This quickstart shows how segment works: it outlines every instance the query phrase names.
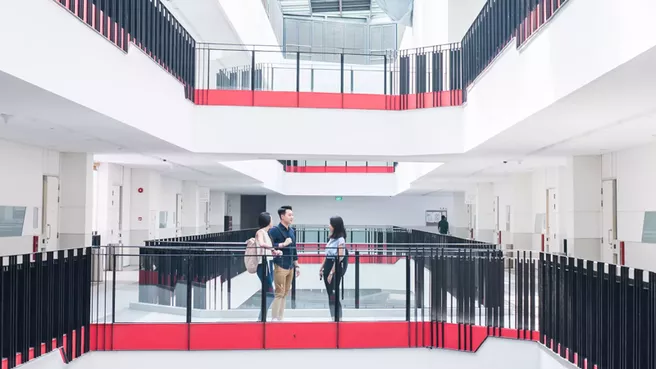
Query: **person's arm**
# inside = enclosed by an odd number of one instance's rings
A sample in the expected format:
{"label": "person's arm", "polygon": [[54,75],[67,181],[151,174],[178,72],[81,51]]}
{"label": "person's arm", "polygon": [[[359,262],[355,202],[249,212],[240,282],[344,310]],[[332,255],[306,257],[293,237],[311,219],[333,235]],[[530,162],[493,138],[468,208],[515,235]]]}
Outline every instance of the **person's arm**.
{"label": "person's arm", "polygon": [[269,235],[272,241],[272,247],[275,249],[280,249],[285,246],[284,245],[284,240],[282,240],[282,235],[280,231],[277,227],[272,227],[269,231]]}
{"label": "person's arm", "polygon": [[256,239],[259,246],[265,249],[274,250],[275,250],[273,246],[268,244],[268,242],[264,234],[264,231],[258,231],[256,234]]}

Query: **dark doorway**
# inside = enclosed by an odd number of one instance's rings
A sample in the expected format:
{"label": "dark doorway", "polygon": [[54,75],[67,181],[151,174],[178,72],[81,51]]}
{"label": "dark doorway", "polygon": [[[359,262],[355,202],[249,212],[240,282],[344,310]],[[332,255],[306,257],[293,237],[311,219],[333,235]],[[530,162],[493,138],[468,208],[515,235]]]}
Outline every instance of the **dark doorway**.
{"label": "dark doorway", "polygon": [[266,195],[241,195],[241,204],[240,225],[241,229],[252,229],[258,227],[258,218],[259,214],[266,211]]}

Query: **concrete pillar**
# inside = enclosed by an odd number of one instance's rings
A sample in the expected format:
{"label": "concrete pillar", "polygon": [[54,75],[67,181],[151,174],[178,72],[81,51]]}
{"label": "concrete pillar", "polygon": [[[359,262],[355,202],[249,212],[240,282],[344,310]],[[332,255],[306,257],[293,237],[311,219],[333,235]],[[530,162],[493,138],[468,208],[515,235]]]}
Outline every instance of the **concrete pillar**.
{"label": "concrete pillar", "polygon": [[200,200],[200,194],[197,182],[183,181],[183,189],[182,226],[182,236],[191,235],[195,235],[199,234],[200,214],[199,206]]}
{"label": "concrete pillar", "polygon": [[478,183],[476,189],[476,226],[474,234],[474,239],[484,242],[497,243],[497,240],[495,236],[496,220],[495,205],[496,199],[494,193],[494,187],[493,183]]}
{"label": "concrete pillar", "polygon": [[130,195],[130,215],[131,243],[135,245],[142,245],[145,240],[155,239],[159,237],[159,207],[161,184],[161,178],[159,173],[150,170],[142,169],[131,169],[131,179],[129,187]]}
{"label": "concrete pillar", "polygon": [[453,195],[453,210],[449,216],[450,231],[453,236],[464,238],[469,238],[469,222],[467,210],[467,205],[465,199],[465,192],[455,192]]}
{"label": "concrete pillar", "polygon": [[58,248],[63,249],[90,246],[93,222],[93,156],[85,153],[62,153],[60,157],[60,188],[59,237]]}
{"label": "concrete pillar", "polygon": [[210,233],[223,232],[224,230],[224,217],[226,214],[226,199],[225,192],[217,191],[210,191]]}
{"label": "concrete pillar", "polygon": [[533,235],[535,232],[535,218],[533,214],[532,197],[532,175],[528,173],[513,175],[511,179],[510,206],[510,227],[509,231],[511,234],[512,243],[515,249],[529,250],[533,248]]}
{"label": "concrete pillar", "polygon": [[566,192],[571,190],[571,202],[565,192],[565,200],[567,205],[565,210],[567,217],[564,223],[569,255],[579,258],[594,260],[601,260],[601,213],[602,159],[600,155],[580,156],[573,157],[568,160],[566,171]]}

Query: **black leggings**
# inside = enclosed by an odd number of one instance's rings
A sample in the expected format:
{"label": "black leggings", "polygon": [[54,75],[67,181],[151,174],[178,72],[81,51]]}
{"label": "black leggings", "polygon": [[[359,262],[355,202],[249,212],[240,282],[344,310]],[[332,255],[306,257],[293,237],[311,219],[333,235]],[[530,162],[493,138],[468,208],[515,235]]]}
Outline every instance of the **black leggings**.
{"label": "black leggings", "polygon": [[329,308],[331,316],[334,320],[335,316],[335,313],[337,310],[338,320],[341,320],[343,316],[342,313],[342,307],[340,301],[339,287],[343,276],[341,275],[342,269],[339,274],[335,272],[332,280],[329,284],[328,279],[331,270],[334,264],[334,259],[326,259],[324,263],[323,279],[325,285],[329,300]]}

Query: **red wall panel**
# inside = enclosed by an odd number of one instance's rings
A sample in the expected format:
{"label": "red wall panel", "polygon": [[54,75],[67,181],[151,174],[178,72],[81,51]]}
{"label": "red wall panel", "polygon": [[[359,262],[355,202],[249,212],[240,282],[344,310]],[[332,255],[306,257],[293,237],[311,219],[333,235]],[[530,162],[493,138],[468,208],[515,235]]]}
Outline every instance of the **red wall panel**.
{"label": "red wall panel", "polygon": [[275,323],[267,324],[266,329],[265,348],[280,349],[287,349],[291,348],[304,349],[332,349],[337,348],[337,328],[336,323],[330,323],[315,322],[311,323]]}
{"label": "red wall panel", "polygon": [[262,349],[264,343],[263,339],[264,335],[264,324],[260,323],[192,323],[190,329],[190,350],[212,350],[235,349]]}
{"label": "red wall panel", "polygon": [[188,347],[188,331],[189,327],[183,323],[161,324],[154,323],[146,324],[121,324],[117,323],[113,324],[111,346],[112,350],[186,350]]}

